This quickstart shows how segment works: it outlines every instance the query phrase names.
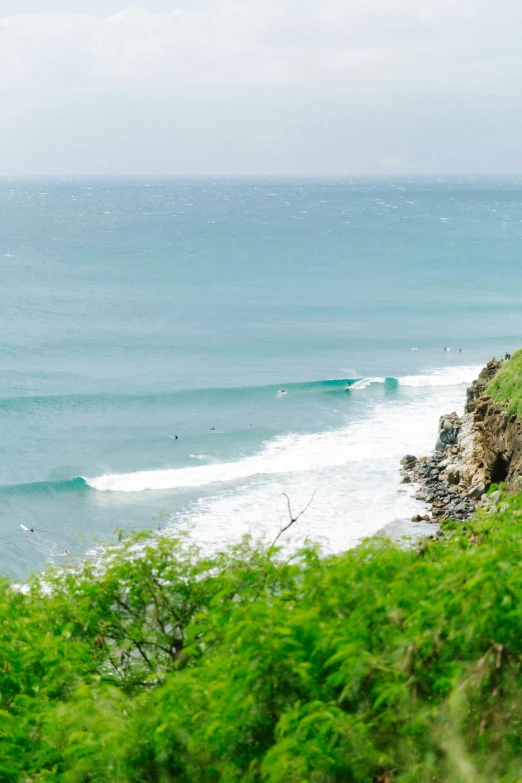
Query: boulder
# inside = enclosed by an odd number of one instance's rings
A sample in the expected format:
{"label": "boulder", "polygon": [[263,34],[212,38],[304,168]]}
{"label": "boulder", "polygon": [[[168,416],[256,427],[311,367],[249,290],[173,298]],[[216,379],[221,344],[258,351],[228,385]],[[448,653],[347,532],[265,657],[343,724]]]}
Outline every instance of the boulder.
{"label": "boulder", "polygon": [[400,464],[402,465],[411,467],[412,466],[417,462],[417,458],[413,455],[407,454],[400,460]]}
{"label": "boulder", "polygon": [[449,447],[454,445],[457,441],[457,431],[452,428],[448,429],[443,429],[439,431],[437,440],[434,448],[438,451],[442,451]]}
{"label": "boulder", "polygon": [[461,474],[463,479],[468,482],[473,483],[472,480],[475,474],[476,470],[476,464],[465,464],[461,466]]}
{"label": "boulder", "polygon": [[461,476],[461,472],[459,466],[451,465],[447,467],[446,471],[448,482],[451,484],[458,484],[460,480]]}
{"label": "boulder", "polygon": [[485,492],[485,486],[483,482],[480,483],[473,487],[468,491],[467,496],[468,497],[474,500],[479,500]]}
{"label": "boulder", "polygon": [[440,419],[439,425],[439,429],[437,441],[435,447],[436,451],[443,451],[449,447],[454,446],[457,442],[458,436],[458,432],[460,428],[460,420],[457,414],[453,413]]}

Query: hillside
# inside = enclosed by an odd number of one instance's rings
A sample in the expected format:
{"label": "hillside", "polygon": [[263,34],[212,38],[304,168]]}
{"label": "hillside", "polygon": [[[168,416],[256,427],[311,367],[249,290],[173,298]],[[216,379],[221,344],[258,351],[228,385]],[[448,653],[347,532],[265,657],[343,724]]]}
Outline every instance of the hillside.
{"label": "hillside", "polygon": [[488,384],[486,391],[490,395],[494,402],[506,405],[507,409],[510,414],[515,414],[520,417],[522,416],[522,349],[518,349],[509,360],[503,362],[499,370]]}

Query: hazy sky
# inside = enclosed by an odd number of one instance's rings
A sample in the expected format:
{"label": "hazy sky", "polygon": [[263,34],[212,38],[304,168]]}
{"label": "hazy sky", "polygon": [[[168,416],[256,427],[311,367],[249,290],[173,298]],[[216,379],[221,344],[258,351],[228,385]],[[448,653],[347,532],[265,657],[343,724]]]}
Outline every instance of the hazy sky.
{"label": "hazy sky", "polygon": [[320,174],[522,171],[522,0],[303,0],[135,0],[38,0],[0,0],[0,173],[19,174],[45,173]]}

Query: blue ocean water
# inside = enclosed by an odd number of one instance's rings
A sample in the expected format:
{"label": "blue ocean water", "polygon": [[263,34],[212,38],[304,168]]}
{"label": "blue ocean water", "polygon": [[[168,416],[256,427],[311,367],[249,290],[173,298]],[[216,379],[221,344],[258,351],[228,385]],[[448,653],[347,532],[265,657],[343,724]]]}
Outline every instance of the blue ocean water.
{"label": "blue ocean water", "polygon": [[406,451],[425,451],[433,445],[439,414],[463,407],[466,386],[487,359],[520,345],[522,284],[522,178],[448,179],[305,180],[169,179],[4,179],[0,181],[0,360],[0,573],[21,577],[48,561],[65,562],[65,548],[78,557],[118,529],[189,525],[199,540],[219,545],[247,531],[270,536],[286,516],[286,492],[296,510],[315,497],[300,525],[300,534],[323,538],[330,549],[342,549],[399,517],[408,517],[418,508],[405,487],[398,487],[397,460]]}

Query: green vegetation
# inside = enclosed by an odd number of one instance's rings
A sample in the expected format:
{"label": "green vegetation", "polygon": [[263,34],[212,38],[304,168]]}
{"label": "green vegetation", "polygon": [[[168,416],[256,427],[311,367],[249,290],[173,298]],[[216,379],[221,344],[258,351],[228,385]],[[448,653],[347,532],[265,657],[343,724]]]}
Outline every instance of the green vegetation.
{"label": "green vegetation", "polygon": [[497,402],[508,405],[508,412],[522,416],[522,349],[518,349],[510,359],[504,362],[501,368],[487,386],[487,393]]}
{"label": "green vegetation", "polygon": [[31,581],[27,594],[15,590],[6,582],[0,585],[0,780],[9,783],[258,783],[429,783],[514,783],[522,778],[522,495],[507,499],[507,510],[494,516],[481,512],[465,527],[448,523],[445,540],[422,543],[418,549],[407,549],[374,539],[340,556],[323,559],[314,547],[303,548],[290,559],[275,546],[264,547],[248,540],[227,551],[206,557],[184,539],[132,537],[110,551],[103,571],[88,563],[75,573],[54,571]]}

